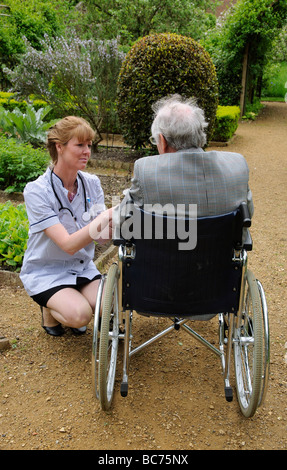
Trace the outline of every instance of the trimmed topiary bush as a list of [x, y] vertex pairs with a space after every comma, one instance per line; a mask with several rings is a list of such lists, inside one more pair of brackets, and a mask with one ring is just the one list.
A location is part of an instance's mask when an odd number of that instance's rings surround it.
[[212, 137], [212, 140], [222, 142], [227, 142], [233, 135], [237, 129], [240, 116], [240, 108], [237, 106], [218, 106], [216, 116], [216, 120]]
[[218, 83], [215, 68], [208, 53], [204, 48], [191, 38], [175, 34], [164, 33], [147, 36], [137, 41], [128, 53], [120, 71], [118, 82], [117, 109], [121, 127], [121, 131], [127, 144], [139, 149], [149, 144], [150, 129], [153, 118], [151, 107], [154, 102], [163, 97], [171, 94], [178, 93], [186, 97], [197, 97], [198, 105], [204, 109], [206, 117], [209, 123], [207, 134], [208, 141], [212, 135], [218, 103]]

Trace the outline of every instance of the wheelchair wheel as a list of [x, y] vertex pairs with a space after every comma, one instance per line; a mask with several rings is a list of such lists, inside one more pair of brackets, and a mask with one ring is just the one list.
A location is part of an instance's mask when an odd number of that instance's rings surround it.
[[269, 377], [270, 361], [270, 339], [269, 324], [268, 311], [267, 304], [263, 287], [259, 280], [257, 280], [257, 283], [260, 294], [263, 314], [263, 330], [264, 334], [263, 335], [264, 340], [263, 359], [263, 374], [262, 387], [260, 401], [259, 406], [263, 405], [267, 391]]
[[115, 379], [119, 336], [119, 322], [118, 299], [118, 266], [113, 263], [108, 272], [103, 299], [103, 304], [101, 324], [100, 342], [99, 347], [99, 372], [98, 376], [99, 394], [99, 400], [103, 410], [108, 410], [111, 406], [113, 395]]
[[92, 384], [94, 395], [99, 399], [98, 384], [98, 362], [99, 364], [98, 355], [98, 339], [100, 320], [100, 316], [101, 308], [103, 293], [106, 277], [104, 274], [101, 278], [100, 284], [98, 290], [97, 298], [94, 315], [93, 335], [92, 350]]
[[234, 329], [234, 353], [235, 371], [237, 394], [238, 401], [243, 415], [248, 418], [253, 416], [261, 401], [263, 384], [263, 371], [264, 367], [263, 362], [264, 347], [263, 326], [263, 316], [261, 298], [256, 279], [251, 271], [247, 270], [245, 285], [244, 301], [242, 311], [238, 313], [237, 323]]

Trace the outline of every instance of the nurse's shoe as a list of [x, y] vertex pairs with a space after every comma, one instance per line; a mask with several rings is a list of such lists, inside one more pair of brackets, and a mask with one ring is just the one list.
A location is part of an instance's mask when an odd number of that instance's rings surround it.
[[50, 327], [42, 326], [46, 333], [52, 336], [62, 336], [65, 332], [61, 324], [56, 325], [58, 326]]
[[84, 326], [80, 328], [71, 328], [73, 334], [78, 335], [78, 336], [81, 335], [85, 334], [87, 329], [87, 328], [88, 327]]
[[52, 336], [62, 336], [65, 332], [61, 324], [59, 324], [55, 326], [52, 327], [44, 326], [43, 311], [43, 307], [39, 307], [41, 308], [42, 318], [42, 327], [46, 332], [48, 334]]

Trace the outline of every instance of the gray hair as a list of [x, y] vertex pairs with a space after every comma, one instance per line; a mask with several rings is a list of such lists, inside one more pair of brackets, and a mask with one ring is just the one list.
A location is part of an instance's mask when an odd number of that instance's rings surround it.
[[152, 106], [154, 113], [154, 120], [151, 128], [152, 136], [158, 144], [160, 133], [164, 136], [169, 146], [177, 150], [192, 148], [204, 147], [206, 143], [206, 136], [205, 129], [208, 125], [205, 119], [204, 111], [196, 105], [196, 98], [182, 98], [180, 95], [176, 94], [161, 99]]

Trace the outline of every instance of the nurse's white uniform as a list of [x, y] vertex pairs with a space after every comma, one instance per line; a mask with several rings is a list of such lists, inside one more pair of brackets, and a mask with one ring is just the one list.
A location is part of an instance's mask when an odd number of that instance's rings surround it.
[[[77, 194], [71, 203], [68, 199], [68, 191], [64, 187], [61, 179], [48, 168], [46, 172], [33, 182], [27, 184], [24, 191], [24, 196], [29, 223], [29, 237], [20, 276], [27, 293], [31, 296], [35, 295], [54, 287], [61, 285], [76, 285], [77, 277], [84, 277], [90, 280], [100, 273], [93, 262], [95, 247], [94, 241], [73, 255], [69, 255], [62, 250], [44, 233], [45, 229], [59, 223], [63, 224], [67, 231], [71, 234], [85, 226], [105, 209], [104, 195], [98, 176], [83, 172], [78, 172], [77, 180], [78, 184]], [[53, 180], [54, 191], [51, 183], [51, 176]], [[85, 211], [85, 198], [87, 207]], [[87, 211], [91, 217], [87, 217]]]

